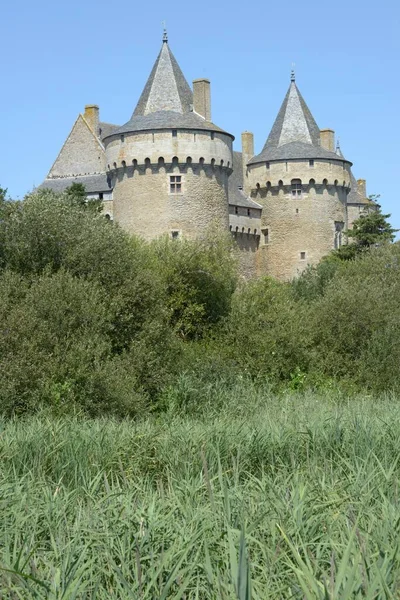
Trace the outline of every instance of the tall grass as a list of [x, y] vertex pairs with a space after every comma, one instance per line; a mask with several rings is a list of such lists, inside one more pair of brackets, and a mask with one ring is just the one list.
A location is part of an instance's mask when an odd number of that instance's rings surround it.
[[230, 408], [191, 416], [180, 415], [139, 422], [40, 417], [1, 423], [0, 441], [0, 552], [0, 597], [10, 599], [204, 599], [379, 599], [400, 597], [400, 560], [397, 549], [400, 537], [399, 485], [400, 431], [400, 404], [396, 398], [326, 398], [310, 394], [274, 398], [245, 387], [234, 391]]

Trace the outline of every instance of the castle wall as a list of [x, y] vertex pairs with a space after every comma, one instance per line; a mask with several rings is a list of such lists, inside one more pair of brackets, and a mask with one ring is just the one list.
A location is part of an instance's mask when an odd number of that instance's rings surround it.
[[[126, 230], [148, 239], [154, 238], [166, 233], [185, 236], [192, 238], [203, 234], [214, 224], [228, 231], [228, 178], [232, 170], [232, 139], [228, 135], [210, 132], [181, 130], [167, 130], [130, 133], [111, 137], [106, 140], [106, 151], [107, 163], [114, 187], [113, 217]], [[172, 177], [180, 176], [178, 194], [171, 191]]]
[[258, 252], [260, 241], [260, 236], [246, 233], [231, 231], [232, 235], [238, 248], [238, 262], [239, 274], [246, 279], [250, 279], [254, 277], [258, 270], [257, 266], [258, 260]]
[[303, 184], [308, 184], [311, 179], [314, 179], [315, 183], [320, 184], [326, 179], [328, 183], [334, 185], [336, 180], [338, 186], [350, 187], [351, 178], [350, 171], [350, 163], [340, 160], [314, 159], [314, 166], [310, 166], [309, 160], [295, 159], [291, 159], [286, 161], [271, 161], [268, 168], [266, 163], [255, 164], [248, 167], [248, 176], [251, 190], [256, 189], [257, 185], [265, 186], [268, 181], [273, 185], [277, 185], [280, 180], [286, 185], [290, 185], [292, 179], [300, 178]]
[[362, 205], [350, 204], [347, 206], [348, 228], [348, 229], [352, 229], [355, 220], [359, 219], [362, 214], [363, 214], [365, 209], [365, 204], [364, 206]]
[[[314, 167], [309, 167], [309, 160], [271, 163], [268, 175], [266, 165], [255, 165], [250, 167], [250, 174], [252, 181], [252, 197], [263, 206], [261, 225], [262, 232], [259, 255], [256, 262], [258, 274], [264, 273], [283, 280], [288, 280], [299, 275], [309, 264], [315, 265], [334, 248], [337, 228], [345, 230], [347, 225], [346, 202], [350, 184], [349, 170], [345, 162], [315, 161]], [[300, 179], [302, 183], [301, 195], [292, 196], [292, 179]]]
[[161, 156], [166, 163], [171, 162], [175, 156], [180, 163], [186, 163], [189, 156], [193, 163], [198, 163], [202, 157], [205, 164], [211, 164], [213, 160], [216, 165], [221, 165], [222, 160], [225, 167], [232, 168], [232, 140], [230, 136], [222, 133], [203, 131], [176, 130], [176, 136], [173, 136], [171, 130], [162, 131], [127, 133], [122, 136], [113, 136], [105, 140], [107, 163], [109, 169], [122, 166], [122, 161], [125, 161], [127, 166], [136, 160], [138, 164], [144, 164], [147, 158], [153, 164], [157, 164]]
[[[228, 230], [228, 207], [227, 192], [229, 169], [196, 164], [166, 164], [165, 166], [153, 165], [121, 168], [112, 172], [114, 189], [113, 214], [116, 221], [126, 230], [149, 240], [164, 234], [175, 232], [186, 237], [193, 238], [205, 233], [214, 223], [223, 230]], [[181, 176], [182, 194], [170, 194], [170, 176]]]

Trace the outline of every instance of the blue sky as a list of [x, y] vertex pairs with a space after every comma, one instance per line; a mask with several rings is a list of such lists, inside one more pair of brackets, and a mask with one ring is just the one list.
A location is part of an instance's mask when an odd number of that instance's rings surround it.
[[170, 46], [188, 81], [205, 76], [212, 80], [212, 121], [236, 135], [235, 147], [240, 150], [240, 132], [246, 129], [255, 132], [256, 152], [262, 148], [288, 87], [292, 61], [296, 66], [296, 81], [320, 128], [332, 127], [340, 138], [342, 153], [353, 162], [355, 177], [367, 179], [367, 193], [381, 194], [382, 210], [392, 213], [392, 224], [400, 229], [400, 203], [397, 198], [400, 131], [399, 106], [400, 78], [399, 3], [386, 0], [376, 3], [357, 0], [268, 2], [256, 0], [249, 2], [190, 3], [181, 1], [112, 3], [101, 0], [38, 1], [34, 2], [8, 2], [2, 8], [2, 33], [0, 41], [2, 82], [0, 105], [2, 131], [0, 185], [7, 187], [12, 197], [20, 198], [45, 177], [78, 114], [89, 103], [99, 103], [102, 120], [122, 124], [129, 119], [161, 46], [162, 20], [166, 20]]

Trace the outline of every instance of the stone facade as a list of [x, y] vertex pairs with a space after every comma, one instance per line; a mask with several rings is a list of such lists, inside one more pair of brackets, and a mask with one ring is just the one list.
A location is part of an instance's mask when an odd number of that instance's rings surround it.
[[242, 134], [242, 153], [232, 151], [233, 136], [211, 122], [210, 80], [203, 78], [194, 80], [192, 91], [168, 45], [165, 33], [162, 48], [130, 120], [122, 126], [99, 122], [99, 107], [87, 104], [84, 115], [79, 116], [43, 185], [60, 192], [74, 182], [84, 183], [89, 197], [102, 198], [105, 216], [118, 222], [123, 228], [148, 240], [167, 234], [174, 238], [203, 236], [211, 227], [231, 232], [237, 244], [241, 270], [244, 277], [268, 275], [285, 280], [295, 277], [309, 264], [315, 264], [333, 249], [346, 242], [346, 231], [361, 214], [374, 206], [366, 199], [365, 180], [356, 181], [351, 170], [352, 163], [343, 157], [332, 129], [320, 130], [297, 87], [293, 73], [287, 94], [261, 153], [254, 156], [254, 135], [247, 131]]

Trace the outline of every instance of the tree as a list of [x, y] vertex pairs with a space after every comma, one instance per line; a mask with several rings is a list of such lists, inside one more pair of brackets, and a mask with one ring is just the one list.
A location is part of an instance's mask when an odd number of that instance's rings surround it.
[[67, 198], [71, 200], [73, 204], [77, 205], [78, 207], [83, 208], [95, 213], [100, 213], [103, 209], [102, 201], [98, 199], [87, 198], [86, 190], [84, 185], [80, 183], [74, 183], [65, 190]]
[[[333, 252], [333, 255], [343, 260], [351, 260], [361, 253], [373, 247], [376, 247], [393, 241], [397, 230], [392, 227], [388, 221], [390, 214], [382, 214], [380, 205], [376, 203], [376, 208], [354, 221], [353, 229], [348, 231], [348, 237], [355, 241]], [[373, 202], [376, 197], [369, 197]]]

